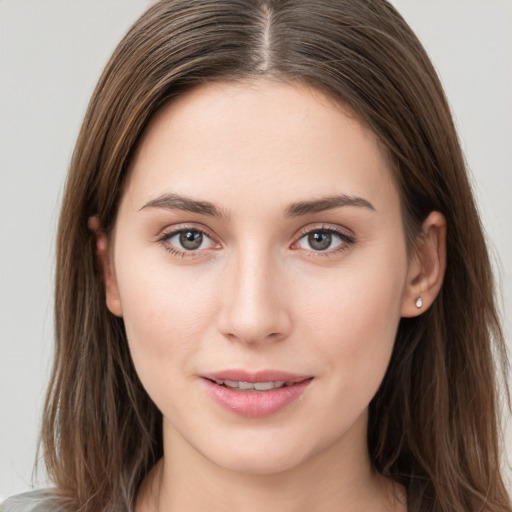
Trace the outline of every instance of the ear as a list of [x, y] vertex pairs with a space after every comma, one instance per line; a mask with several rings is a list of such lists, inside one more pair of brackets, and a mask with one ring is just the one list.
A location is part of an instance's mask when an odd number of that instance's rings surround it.
[[113, 267], [110, 261], [108, 239], [105, 233], [99, 229], [99, 219], [96, 215], [88, 219], [88, 227], [94, 234], [96, 241], [96, 255], [99, 266], [102, 271], [102, 275], [105, 288], [106, 304], [110, 312], [117, 316], [122, 317], [122, 309]]
[[440, 212], [431, 212], [424, 222], [422, 228], [422, 232], [410, 257], [406, 287], [403, 295], [402, 312], [402, 317], [414, 317], [420, 315], [429, 308], [437, 296], [441, 288], [446, 268], [446, 220]]

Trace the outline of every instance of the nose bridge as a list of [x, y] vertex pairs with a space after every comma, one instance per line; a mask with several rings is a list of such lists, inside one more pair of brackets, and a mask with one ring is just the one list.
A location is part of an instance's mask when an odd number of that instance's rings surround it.
[[226, 335], [247, 343], [252, 343], [271, 339], [276, 340], [281, 339], [287, 335], [290, 328], [290, 317], [287, 304], [284, 299], [282, 285], [283, 278], [279, 262], [269, 249], [248, 245], [235, 252], [225, 271], [224, 295], [223, 300], [224, 307], [221, 316], [221, 331]]

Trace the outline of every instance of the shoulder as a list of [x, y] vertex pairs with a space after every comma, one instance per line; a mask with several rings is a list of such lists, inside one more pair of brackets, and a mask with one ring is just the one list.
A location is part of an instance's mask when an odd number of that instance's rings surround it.
[[60, 512], [61, 510], [57, 503], [55, 493], [50, 489], [44, 489], [24, 493], [12, 497], [8, 499], [0, 505], [0, 512]]

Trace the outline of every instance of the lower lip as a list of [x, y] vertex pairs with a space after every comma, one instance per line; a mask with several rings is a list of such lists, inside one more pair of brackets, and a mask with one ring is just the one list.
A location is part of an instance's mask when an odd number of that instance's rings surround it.
[[266, 391], [244, 391], [232, 389], [217, 384], [207, 379], [202, 379], [206, 386], [207, 390], [214, 401], [224, 408], [238, 415], [249, 418], [256, 418], [270, 416], [280, 411], [301, 397], [312, 380], [311, 378], [298, 383]]

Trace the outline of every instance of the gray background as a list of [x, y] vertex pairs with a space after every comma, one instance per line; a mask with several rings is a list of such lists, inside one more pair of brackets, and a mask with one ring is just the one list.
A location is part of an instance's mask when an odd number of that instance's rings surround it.
[[[54, 238], [62, 189], [74, 142], [90, 95], [103, 66], [126, 29], [151, 2], [147, 0], [0, 0], [0, 499], [30, 488], [37, 441], [41, 405], [50, 368], [49, 361], [52, 349], [52, 287]], [[440, 74], [454, 113], [473, 178], [474, 186], [492, 249], [502, 291], [507, 340], [511, 345], [512, 274], [512, 0], [395, 0], [394, 2], [424, 43]], [[512, 453], [511, 427], [507, 430], [508, 451]], [[40, 474], [38, 484], [44, 485], [44, 474]]]

